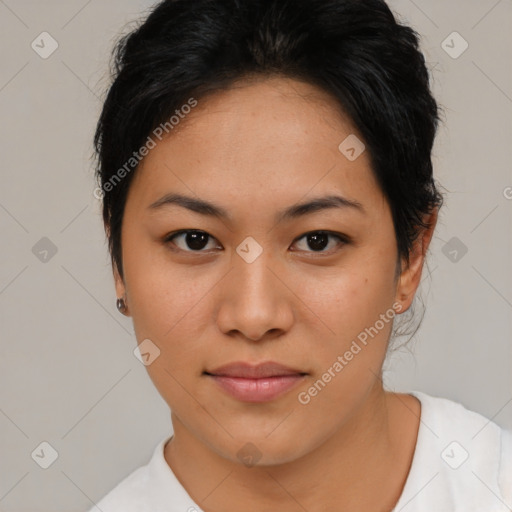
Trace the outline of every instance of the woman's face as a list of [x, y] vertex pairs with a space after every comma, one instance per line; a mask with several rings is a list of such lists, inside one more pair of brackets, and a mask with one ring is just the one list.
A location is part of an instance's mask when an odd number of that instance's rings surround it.
[[[240, 462], [249, 442], [255, 445], [262, 464], [290, 461], [315, 449], [336, 432], [381, 384], [379, 378], [392, 326], [393, 305], [402, 295], [395, 271], [398, 257], [394, 229], [389, 207], [371, 171], [369, 155], [357, 143], [355, 129], [342, 116], [331, 99], [312, 86], [291, 80], [273, 79], [242, 86], [216, 94], [199, 103], [172, 133], [152, 148], [137, 170], [127, 198], [122, 231], [124, 283], [115, 272], [118, 297], [126, 291], [128, 310], [133, 319], [137, 341], [151, 354], [147, 370], [155, 385], [172, 410], [173, 420], [205, 445], [225, 458]], [[272, 360], [306, 375], [280, 378], [289, 387], [274, 397], [266, 391], [233, 395], [218, 382], [232, 382], [240, 389], [245, 381], [214, 378], [207, 374], [228, 363], [245, 362], [254, 365]], [[211, 208], [199, 212], [174, 202], [150, 206], [171, 193], [212, 204], [227, 216], [214, 215]], [[171, 240], [168, 235], [179, 230], [199, 230], [199, 237], [180, 233]], [[320, 204], [327, 196], [338, 196], [352, 203], [332, 199], [329, 207]], [[408, 309], [412, 296], [403, 299], [396, 312]], [[295, 209], [300, 204], [321, 201], [316, 207]], [[280, 379], [276, 378], [267, 380], [270, 387]]]

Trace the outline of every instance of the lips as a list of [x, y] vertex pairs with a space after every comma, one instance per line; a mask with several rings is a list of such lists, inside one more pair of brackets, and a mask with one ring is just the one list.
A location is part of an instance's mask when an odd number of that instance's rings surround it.
[[243, 362], [227, 364], [210, 371], [205, 371], [204, 374], [213, 380], [225, 393], [242, 402], [267, 402], [275, 399], [289, 391], [305, 378], [307, 373], [273, 362], [266, 362], [254, 366]]
[[244, 362], [237, 362], [233, 363], [230, 363], [205, 373], [216, 376], [222, 376], [238, 378], [257, 379], [268, 377], [284, 376], [289, 375], [304, 375], [307, 373], [273, 362], [264, 362], [254, 366]]

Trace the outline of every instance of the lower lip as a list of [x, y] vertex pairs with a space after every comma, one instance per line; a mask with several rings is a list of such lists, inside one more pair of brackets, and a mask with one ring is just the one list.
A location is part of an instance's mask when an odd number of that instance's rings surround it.
[[267, 402], [277, 398], [291, 389], [304, 379], [304, 375], [297, 374], [287, 375], [256, 379], [209, 375], [221, 388], [236, 399], [246, 402]]

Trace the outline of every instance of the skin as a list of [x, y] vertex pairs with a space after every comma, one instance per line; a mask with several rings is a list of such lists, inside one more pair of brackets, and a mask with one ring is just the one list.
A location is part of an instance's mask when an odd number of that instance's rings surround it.
[[[174, 436], [164, 449], [165, 460], [190, 495], [207, 512], [237, 512], [250, 504], [252, 510], [312, 511], [389, 511], [396, 503], [406, 482], [416, 443], [421, 407], [415, 396], [384, 391], [381, 374], [392, 326], [390, 321], [306, 406], [298, 402], [298, 393], [309, 389], [350, 346], [355, 338], [398, 302], [397, 313], [409, 309], [421, 278], [424, 260], [437, 219], [437, 211], [429, 217], [430, 228], [421, 233], [411, 253], [410, 265], [396, 278], [397, 248], [390, 208], [373, 175], [367, 151], [351, 163], [337, 148], [348, 135], [358, 133], [330, 96], [310, 85], [282, 77], [239, 83], [230, 90], [215, 93], [199, 103], [177, 129], [150, 151], [137, 170], [127, 198], [122, 231], [124, 280], [114, 266], [117, 296], [126, 296], [127, 314], [132, 316], [138, 344], [148, 338], [160, 349], [160, 356], [146, 368], [154, 384], [171, 409]], [[233, 361], [275, 361], [308, 373], [299, 386], [269, 403], [244, 403], [226, 394], [202, 372]], [[276, 224], [275, 213], [296, 203], [335, 193], [359, 202], [365, 213], [353, 208], [329, 208]], [[171, 191], [213, 202], [229, 212], [231, 220], [220, 220], [173, 204], [152, 211], [148, 206]], [[181, 229], [198, 229], [211, 235], [201, 253], [192, 249], [183, 235], [165, 242], [166, 235]], [[344, 245], [334, 235], [325, 249], [316, 252], [303, 235], [323, 229], [351, 237]], [[235, 250], [248, 235], [254, 238], [264, 251], [254, 262], [248, 264]], [[250, 441], [262, 455], [256, 465], [248, 468], [236, 455]]]

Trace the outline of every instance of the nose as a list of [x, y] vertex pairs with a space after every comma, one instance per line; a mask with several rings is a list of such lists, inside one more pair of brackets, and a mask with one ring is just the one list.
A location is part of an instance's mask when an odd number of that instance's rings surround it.
[[239, 336], [254, 341], [278, 337], [290, 329], [294, 320], [293, 293], [282, 272], [264, 251], [255, 261], [248, 263], [235, 254], [233, 260], [233, 267], [221, 283], [219, 306], [217, 312], [217, 321], [220, 331], [231, 336]]

